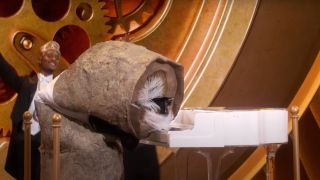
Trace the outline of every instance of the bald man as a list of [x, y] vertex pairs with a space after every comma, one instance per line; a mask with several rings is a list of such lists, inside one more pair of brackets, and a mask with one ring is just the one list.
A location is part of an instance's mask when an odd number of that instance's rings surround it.
[[53, 79], [53, 73], [59, 65], [60, 61], [60, 47], [58, 43], [54, 41], [49, 41], [40, 48], [41, 53], [39, 62], [40, 72], [34, 75], [26, 76], [19, 76], [11, 65], [7, 63], [3, 56], [0, 54], [0, 75], [6, 84], [16, 91], [18, 95], [11, 114], [12, 124], [12, 131], [5, 168], [6, 171], [15, 178], [21, 180], [23, 179], [24, 159], [24, 140], [23, 113], [26, 111], [32, 112], [33, 116], [31, 120], [32, 123], [31, 128], [31, 180], [40, 180], [40, 154], [38, 149], [40, 144], [40, 127], [35, 110], [34, 101], [39, 98], [37, 94], [41, 89], [44, 86]]

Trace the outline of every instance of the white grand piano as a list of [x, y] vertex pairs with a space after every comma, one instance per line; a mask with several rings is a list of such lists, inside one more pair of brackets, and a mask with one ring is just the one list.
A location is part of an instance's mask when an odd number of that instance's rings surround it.
[[238, 109], [216, 108], [187, 108], [179, 111], [175, 119], [171, 123], [169, 132], [153, 134], [147, 139], [142, 141], [142, 143], [155, 144], [170, 147], [214, 147], [237, 146], [255, 146], [263, 144], [277, 144], [286, 143], [288, 140], [288, 113], [286, 109], [279, 108], [261, 109]]
[[[277, 108], [261, 109], [238, 109], [216, 108], [187, 108], [179, 111], [176, 117], [170, 124], [171, 129], [167, 132], [157, 133], [152, 134], [149, 138], [141, 141], [141, 143], [159, 145], [169, 147], [177, 147], [181, 148], [186, 147], [191, 147], [195, 148], [194, 153], [197, 153], [205, 157], [207, 166], [207, 173], [208, 180], [216, 180], [220, 179], [220, 172], [222, 159], [229, 154], [232, 154], [235, 147], [242, 146], [254, 146], [265, 145], [266, 151], [266, 160], [268, 161], [265, 172], [267, 179], [273, 179], [274, 174], [273, 169], [275, 160], [275, 153], [279, 144], [287, 143], [288, 139], [288, 113], [286, 109]], [[217, 166], [213, 170], [212, 160], [210, 152], [202, 151], [201, 147], [226, 147], [224, 154], [219, 156]], [[177, 179], [181, 179], [178, 172], [180, 171], [176, 170]]]

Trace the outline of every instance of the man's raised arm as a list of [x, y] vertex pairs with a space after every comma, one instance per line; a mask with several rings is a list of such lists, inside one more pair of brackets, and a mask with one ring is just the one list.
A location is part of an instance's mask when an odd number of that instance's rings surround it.
[[0, 52], [0, 75], [4, 82], [12, 88], [17, 92], [19, 92], [20, 89], [23, 81], [22, 82], [22, 77], [18, 76], [17, 72], [15, 70], [4, 58]]

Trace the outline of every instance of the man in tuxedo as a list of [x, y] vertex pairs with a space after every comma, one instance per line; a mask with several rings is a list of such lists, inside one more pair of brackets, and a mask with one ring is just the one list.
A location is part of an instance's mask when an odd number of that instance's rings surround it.
[[18, 95], [11, 114], [12, 124], [12, 133], [9, 146], [5, 168], [7, 172], [17, 179], [23, 179], [24, 159], [24, 140], [23, 113], [28, 110], [33, 116], [31, 120], [32, 123], [31, 128], [31, 179], [36, 180], [40, 180], [40, 155], [39, 151], [40, 139], [40, 127], [35, 110], [34, 101], [39, 98], [37, 94], [39, 90], [53, 79], [53, 73], [57, 68], [59, 64], [61, 55], [59, 49], [60, 47], [58, 43], [54, 41], [49, 41], [40, 48], [41, 53], [39, 62], [40, 70], [37, 74], [26, 76], [19, 76], [11, 65], [7, 63], [3, 56], [0, 54], [0, 75], [6, 84], [16, 91]]

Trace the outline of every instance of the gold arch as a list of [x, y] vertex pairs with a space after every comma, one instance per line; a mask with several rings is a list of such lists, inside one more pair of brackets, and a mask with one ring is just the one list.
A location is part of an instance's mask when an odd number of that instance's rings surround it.
[[[319, 89], [320, 85], [320, 50], [313, 65], [300, 88], [291, 102], [288, 108], [289, 110], [293, 106], [299, 106], [299, 111], [298, 115], [300, 118], [310, 104], [316, 93]], [[263, 147], [258, 147], [250, 156], [229, 178], [230, 180], [247, 179], [252, 179], [258, 172], [263, 166], [266, 162], [265, 151]], [[292, 132], [292, 119], [290, 118], [287, 120], [289, 121], [288, 128], [288, 133]]]

